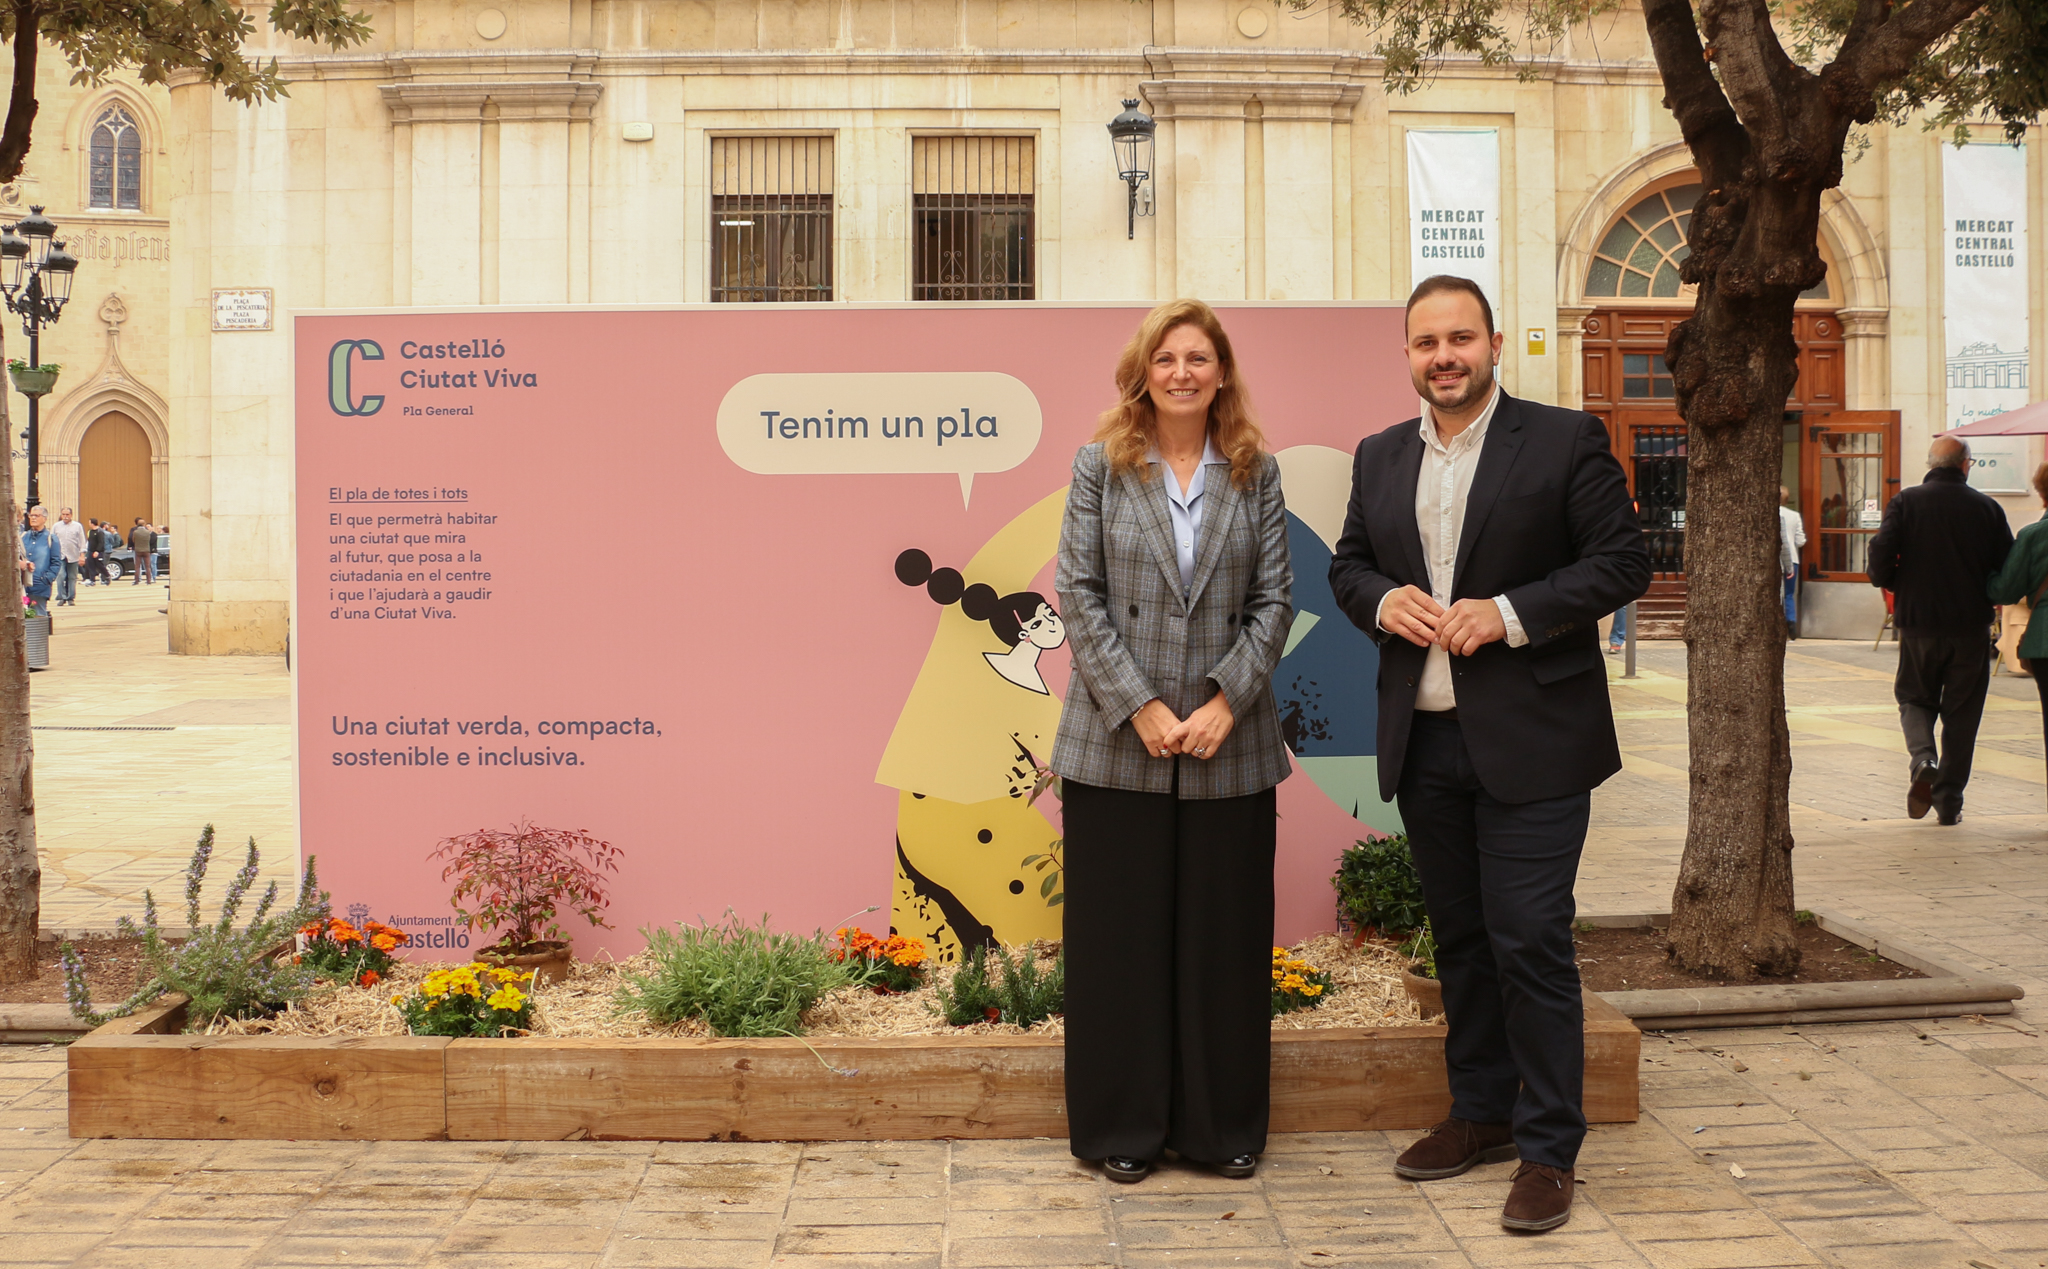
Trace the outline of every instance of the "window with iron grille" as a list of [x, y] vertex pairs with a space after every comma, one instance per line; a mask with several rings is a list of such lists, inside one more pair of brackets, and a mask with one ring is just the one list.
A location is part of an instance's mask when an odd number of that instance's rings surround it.
[[89, 139], [89, 207], [96, 208], [139, 210], [142, 157], [140, 131], [124, 107], [118, 104], [106, 108], [96, 120]]
[[718, 302], [815, 302], [832, 300], [833, 143], [830, 137], [713, 137], [711, 301]]
[[1027, 137], [918, 137], [913, 139], [913, 300], [1026, 300], [1035, 298], [1034, 219], [1034, 139]]

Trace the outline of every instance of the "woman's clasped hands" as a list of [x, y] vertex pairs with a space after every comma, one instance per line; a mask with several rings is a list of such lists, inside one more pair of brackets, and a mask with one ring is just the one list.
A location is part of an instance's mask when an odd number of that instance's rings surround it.
[[1158, 697], [1148, 701], [1132, 718], [1132, 724], [1149, 754], [1163, 758], [1179, 754], [1191, 755], [1204, 760], [1214, 757], [1233, 729], [1235, 718], [1225, 694], [1220, 691], [1185, 720], [1179, 719]]

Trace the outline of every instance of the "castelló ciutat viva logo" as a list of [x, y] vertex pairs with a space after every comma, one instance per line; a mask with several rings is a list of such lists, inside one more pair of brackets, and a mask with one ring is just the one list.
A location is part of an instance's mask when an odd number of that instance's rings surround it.
[[329, 394], [331, 407], [339, 416], [360, 417], [377, 414], [386, 399], [381, 395], [366, 395], [358, 399], [351, 388], [351, 369], [358, 354], [362, 360], [381, 361], [385, 357], [378, 343], [366, 338], [337, 341], [330, 350], [329, 365]]

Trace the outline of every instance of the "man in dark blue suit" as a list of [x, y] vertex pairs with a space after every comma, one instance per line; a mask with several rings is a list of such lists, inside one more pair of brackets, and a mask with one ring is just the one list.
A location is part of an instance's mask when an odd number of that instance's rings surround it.
[[1621, 766], [1598, 637], [1598, 620], [1646, 591], [1651, 571], [1622, 470], [1596, 417], [1508, 397], [1493, 377], [1503, 344], [1482, 291], [1470, 280], [1438, 275], [1419, 284], [1407, 303], [1406, 348], [1424, 415], [1363, 440], [1356, 453], [1351, 501], [1330, 569], [1331, 590], [1348, 617], [1381, 645], [1378, 733], [1382, 795], [1399, 804], [1435, 931], [1448, 1027], [1446, 1058], [1453, 1100], [1451, 1116], [1399, 1157], [1396, 1172], [1416, 1181], [1459, 1175], [1477, 1164], [1521, 1156], [1501, 1222], [1522, 1232], [1555, 1228], [1569, 1218], [1576, 1155], [1583, 1139], [1583, 1012], [1572, 939], [1573, 887], [1589, 818], [1591, 790]]

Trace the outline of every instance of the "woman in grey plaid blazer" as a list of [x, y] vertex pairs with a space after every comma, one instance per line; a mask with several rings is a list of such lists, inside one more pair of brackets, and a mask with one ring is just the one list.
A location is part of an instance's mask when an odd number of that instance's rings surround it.
[[1065, 841], [1066, 1089], [1071, 1149], [1118, 1181], [1140, 1181], [1166, 1148], [1230, 1176], [1251, 1176], [1268, 1127], [1275, 788], [1291, 769], [1269, 683], [1292, 621], [1290, 564], [1279, 465], [1265, 450], [1223, 328], [1207, 305], [1185, 299], [1162, 306], [1148, 316], [1117, 365], [1121, 403], [1103, 416], [1097, 440], [1076, 455], [1055, 579], [1073, 650], [1073, 674], [1049, 765], [1061, 776]]

